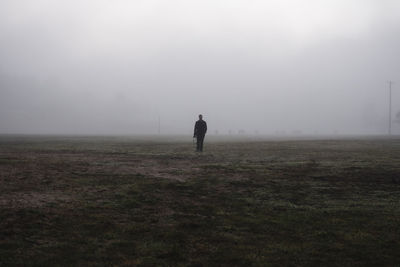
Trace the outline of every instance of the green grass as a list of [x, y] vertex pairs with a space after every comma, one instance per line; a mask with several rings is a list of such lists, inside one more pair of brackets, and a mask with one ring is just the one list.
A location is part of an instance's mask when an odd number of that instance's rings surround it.
[[277, 141], [207, 142], [203, 154], [194, 153], [192, 143], [154, 139], [79, 137], [24, 137], [2, 136], [0, 142], [0, 266], [85, 266], [89, 265], [104, 266], [115, 265], [160, 266], [400, 266], [400, 139], [368, 139]]

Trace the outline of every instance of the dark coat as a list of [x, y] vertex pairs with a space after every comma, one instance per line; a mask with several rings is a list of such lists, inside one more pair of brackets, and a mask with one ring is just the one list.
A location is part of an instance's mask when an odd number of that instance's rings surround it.
[[200, 136], [204, 136], [206, 134], [207, 130], [207, 125], [205, 121], [203, 120], [199, 120], [197, 121], [196, 121], [194, 129], [194, 137]]

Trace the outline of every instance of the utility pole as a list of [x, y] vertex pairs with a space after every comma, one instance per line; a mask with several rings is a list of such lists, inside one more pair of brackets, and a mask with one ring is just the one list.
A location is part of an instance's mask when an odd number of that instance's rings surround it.
[[388, 81], [389, 85], [389, 121], [388, 130], [388, 134], [391, 135], [391, 129], [392, 121], [391, 117], [392, 113], [392, 99], [391, 101], [392, 95], [392, 86], [393, 82], [392, 81]]
[[161, 123], [160, 116], [158, 116], [158, 134], [162, 133], [161, 132]]

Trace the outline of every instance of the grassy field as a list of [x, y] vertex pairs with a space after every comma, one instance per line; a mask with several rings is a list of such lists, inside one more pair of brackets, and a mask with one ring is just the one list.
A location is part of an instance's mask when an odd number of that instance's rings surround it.
[[54, 137], [0, 136], [0, 266], [107, 266], [111, 265], [164, 266], [400, 266], [400, 139], [364, 139], [280, 141], [276, 140], [206, 141], [204, 154], [195, 153], [190, 140], [114, 137]]

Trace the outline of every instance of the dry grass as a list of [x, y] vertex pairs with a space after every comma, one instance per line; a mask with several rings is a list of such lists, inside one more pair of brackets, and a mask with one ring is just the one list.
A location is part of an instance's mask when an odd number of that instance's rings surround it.
[[203, 154], [194, 153], [191, 143], [155, 139], [141, 140], [127, 138], [71, 137], [24, 137], [2, 136], [0, 142], [0, 266], [19, 265], [131, 265], [148, 266], [161, 265], [184, 266], [239, 266], [243, 265], [262, 266], [367, 266], [395, 266], [400, 264], [400, 229], [400, 139], [305, 140], [301, 141], [256, 141], [226, 142], [222, 140], [207, 143]]

